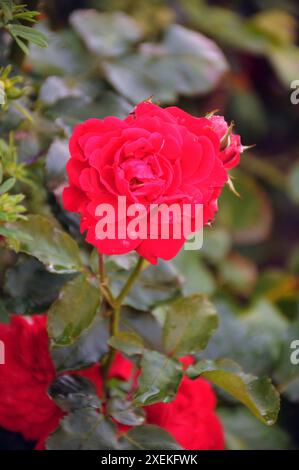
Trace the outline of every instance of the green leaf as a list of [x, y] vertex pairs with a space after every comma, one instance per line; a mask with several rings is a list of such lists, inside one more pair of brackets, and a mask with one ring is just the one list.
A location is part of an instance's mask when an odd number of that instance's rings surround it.
[[135, 428], [131, 429], [127, 434], [121, 436], [121, 448], [125, 450], [143, 450], [141, 449], [150, 450], [183, 450], [170, 434], [163, 429], [157, 426], [151, 425], [145, 425]]
[[252, 375], [244, 373], [241, 367], [233, 361], [228, 359], [221, 359], [214, 361], [208, 360], [202, 361], [188, 368], [186, 373], [192, 379], [202, 376], [206, 378], [224, 390], [242, 403], [259, 419], [267, 425], [273, 425], [276, 421], [279, 410], [280, 402], [278, 393], [271, 383], [270, 379], [266, 378], [258, 378]]
[[170, 355], [178, 357], [198, 352], [204, 349], [207, 345], [210, 338], [218, 327], [218, 316], [216, 310], [206, 297], [200, 294], [182, 298], [170, 304], [165, 305], [158, 308], [159, 315], [165, 316], [163, 335], [163, 341], [166, 352]]
[[109, 415], [113, 417], [117, 421], [122, 424], [129, 426], [139, 426], [143, 424], [145, 420], [145, 414], [142, 408], [136, 407], [131, 402], [119, 397], [115, 397], [108, 401], [108, 411]]
[[14, 238], [20, 243], [19, 251], [24, 252], [37, 258], [46, 265], [47, 269], [51, 272], [68, 273], [80, 271], [82, 267], [79, 248], [76, 242], [65, 232], [54, 226], [46, 217], [38, 215], [29, 215], [26, 221], [20, 221], [11, 225], [11, 227], [21, 231], [23, 235], [30, 237], [27, 241], [23, 240], [23, 236], [19, 238], [18, 232], [14, 234]]
[[167, 357], [155, 351], [146, 351], [142, 357], [141, 366], [141, 374], [138, 381], [138, 389], [135, 396], [135, 403], [138, 405], [147, 405], [159, 402], [163, 402], [166, 403], [172, 400], [175, 396], [182, 377], [182, 365], [177, 361]]
[[1, 184], [0, 189], [0, 194], [3, 194], [7, 192], [15, 185], [16, 179], [17, 178], [12, 177], [10, 178], [8, 178], [5, 182]]
[[42, 264], [34, 258], [24, 255], [22, 255], [18, 260], [17, 264], [8, 269], [5, 274], [3, 289], [8, 298], [6, 304], [10, 311], [23, 314], [31, 314], [34, 312], [46, 312], [50, 306], [58, 297], [59, 291], [66, 282], [71, 279], [72, 275], [66, 275], [49, 273]]
[[16, 39], [22, 38], [24, 40], [32, 43], [44, 48], [47, 47], [47, 40], [44, 34], [41, 32], [30, 27], [22, 25], [15, 24], [11, 24], [9, 29], [11, 33], [14, 37]]
[[223, 357], [228, 357], [238, 362], [244, 369], [249, 370], [256, 375], [265, 375], [276, 369], [279, 360], [284, 339], [287, 323], [277, 308], [272, 304], [264, 299], [255, 302], [247, 311], [237, 309], [232, 305], [227, 302], [221, 302], [216, 304], [220, 319], [220, 325], [215, 335], [213, 336], [204, 352], [204, 358], [214, 360]]
[[268, 58], [282, 83], [289, 89], [291, 84], [293, 80], [297, 79], [299, 75], [299, 47], [290, 45], [286, 47], [273, 47], [268, 49]]
[[108, 342], [112, 347], [128, 355], [142, 354], [144, 350], [144, 345], [142, 340], [136, 333], [130, 332], [121, 332], [116, 335], [111, 337]]
[[116, 433], [115, 426], [107, 420], [106, 420], [104, 416], [93, 409], [78, 409], [61, 420], [59, 428], [47, 438], [46, 446], [47, 450], [109, 450], [118, 449], [119, 447], [116, 437]]
[[[160, 51], [160, 46], [157, 47], [158, 56], [162, 55], [162, 62], [168, 71], [169, 75], [173, 73], [173, 78], [177, 92], [184, 95], [201, 94], [211, 91], [218, 83], [222, 75], [228, 71], [228, 65], [225, 57], [220, 48], [211, 40], [199, 33], [188, 29], [177, 24], [172, 24], [168, 30], [162, 44], [162, 53]], [[150, 45], [150, 50], [155, 46]]]
[[[147, 57], [140, 54], [132, 54], [126, 57], [117, 59], [117, 61], [107, 60], [102, 64], [106, 78], [117, 91], [135, 104], [146, 99], [152, 95], [156, 100], [163, 103], [171, 103], [175, 101], [177, 95], [172, 84], [168, 86], [169, 78], [168, 73], [162, 73], [161, 67], [162, 61], [151, 57]], [[163, 80], [163, 75], [166, 76]]]
[[97, 56], [103, 57], [116, 56], [123, 54], [130, 44], [137, 42], [141, 37], [141, 30], [138, 24], [129, 16], [122, 12], [115, 12], [99, 13], [98, 11], [90, 9], [91, 10], [77, 10], [71, 15], [70, 22], [73, 27], [82, 39], [89, 51]]
[[179, 94], [190, 95], [207, 93], [215, 87], [228, 68], [226, 60], [223, 54], [216, 44], [201, 34], [187, 29], [179, 25], [171, 25], [166, 34], [161, 44], [143, 44], [138, 54], [131, 55], [115, 61], [110, 60], [104, 63], [104, 68], [107, 78], [116, 89], [129, 99], [136, 103], [154, 95], [155, 99], [165, 102], [173, 102]]
[[20, 48], [26, 55], [29, 54], [29, 50], [25, 42], [18, 37], [12, 30], [11, 33], [13, 37], [17, 44]]
[[83, 275], [79, 275], [74, 279], [66, 284], [62, 289], [58, 298], [51, 307], [48, 312], [48, 333], [54, 347], [63, 346], [72, 344], [91, 323], [96, 315], [100, 302], [100, 297], [99, 290], [90, 283]]
[[29, 55], [27, 61], [32, 67], [35, 73], [48, 76], [56, 74], [66, 76], [73, 76], [86, 71], [90, 62], [90, 57], [87, 55], [81, 42], [74, 32], [69, 29], [60, 30], [55, 32], [50, 29], [47, 21], [39, 21], [34, 30], [41, 32], [46, 37], [48, 44], [47, 48], [43, 49], [35, 44], [31, 44], [29, 50]]
[[86, 378], [78, 375], [72, 375], [66, 374], [64, 375], [59, 375], [50, 385], [48, 392], [51, 397], [63, 411], [68, 413], [79, 409], [88, 408], [93, 408], [97, 409], [101, 407], [101, 403], [98, 397], [96, 388], [94, 384]]
[[71, 344], [67, 346], [54, 348], [51, 349], [51, 356], [56, 368], [57, 372], [68, 370], [76, 370], [84, 368], [96, 363], [108, 352], [108, 348], [109, 328], [108, 319], [99, 314], [97, 314], [89, 327], [85, 329], [77, 339]]

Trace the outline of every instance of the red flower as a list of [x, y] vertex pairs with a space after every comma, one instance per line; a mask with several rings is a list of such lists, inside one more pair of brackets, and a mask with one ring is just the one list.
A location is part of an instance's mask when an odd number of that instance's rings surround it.
[[[146, 232], [146, 237], [132, 238], [125, 229], [125, 238], [116, 231], [114, 239], [110, 238], [98, 239], [95, 227], [102, 216], [95, 216], [98, 205], [108, 203], [115, 209], [116, 219], [109, 224], [113, 226], [123, 215], [118, 212], [118, 196], [126, 197], [126, 205], [141, 204], [145, 207], [147, 219], [152, 213], [151, 205], [171, 204], [177, 203], [182, 211], [183, 204], [190, 204], [191, 231], [202, 227], [195, 218], [195, 204], [203, 205], [203, 225], [212, 220], [217, 210], [217, 200], [221, 190], [228, 178], [227, 170], [236, 164], [236, 158], [225, 156], [220, 147], [221, 136], [213, 124], [214, 119], [196, 118], [174, 106], [163, 109], [149, 102], [142, 102], [133, 111], [124, 121], [114, 117], [108, 117], [102, 120], [90, 119], [75, 128], [69, 144], [71, 158], [66, 166], [70, 185], [64, 190], [63, 197], [65, 209], [81, 214], [81, 231], [87, 231], [86, 241], [97, 247], [99, 252], [107, 254], [120, 254], [135, 250], [154, 265], [159, 257], [166, 260], [173, 258], [183, 245], [185, 238], [182, 228], [186, 215], [182, 215], [179, 221], [174, 218], [169, 220], [169, 239], [161, 237], [161, 224], [158, 222], [158, 236], [156, 240]], [[180, 224], [181, 236], [173, 235], [178, 223]], [[131, 218], [124, 223], [127, 230], [130, 219], [136, 216], [131, 214]], [[231, 151], [235, 152], [235, 142]]]
[[[25, 439], [38, 440], [37, 449], [43, 449], [46, 438], [57, 427], [62, 416], [62, 412], [46, 393], [55, 376], [55, 372], [48, 348], [48, 338], [46, 328], [46, 315], [35, 315], [28, 317], [13, 315], [10, 324], [0, 324], [0, 339], [5, 345], [5, 365], [0, 365], [1, 386], [0, 391], [0, 426], [14, 432], [22, 433]], [[158, 425], [170, 432], [179, 443], [186, 449], [220, 449], [224, 448], [222, 427], [214, 411], [216, 399], [211, 387], [205, 380], [199, 379], [192, 381], [185, 377], [182, 382], [175, 400], [168, 404], [156, 404], [145, 408], [147, 416], [147, 422]], [[110, 370], [110, 377], [117, 377], [122, 380], [129, 380], [132, 375], [133, 368], [131, 362], [118, 354]], [[94, 366], [76, 373], [89, 378], [96, 386], [99, 395], [102, 396], [102, 381], [99, 371], [99, 365]], [[191, 362], [186, 358], [185, 365]]]
[[10, 324], [0, 324], [0, 340], [4, 342], [5, 348], [5, 364], [0, 366], [1, 385], [0, 390], [0, 425], [10, 431], [22, 433], [25, 439], [32, 440], [37, 440], [43, 435], [49, 433], [54, 430], [62, 414], [60, 410], [47, 395], [47, 390], [55, 375], [54, 367], [50, 358], [48, 347], [48, 339], [46, 329], [46, 316], [36, 316], [29, 317], [13, 316]]
[[[45, 438], [58, 426], [62, 413], [60, 409], [47, 394], [48, 389], [55, 376], [55, 370], [49, 353], [48, 338], [46, 327], [46, 315], [39, 315], [27, 316], [13, 315], [10, 324], [0, 324], [0, 339], [5, 345], [5, 364], [0, 366], [0, 426], [10, 431], [22, 433], [25, 439], [32, 440], [37, 440]], [[102, 381], [99, 371], [100, 366], [96, 365], [76, 373], [88, 378], [93, 381], [100, 396], [102, 392]], [[130, 376], [132, 364], [123, 358], [118, 358], [118, 368], [114, 364], [111, 371], [113, 375], [125, 380]]]
[[221, 423], [215, 412], [216, 398], [214, 393], [209, 383], [203, 379], [192, 380], [185, 376], [180, 385], [176, 398], [171, 402], [166, 404], [162, 403], [151, 405], [145, 408], [147, 416], [147, 422], [162, 427], [170, 433], [185, 450], [220, 450], [224, 449], [224, 436]]

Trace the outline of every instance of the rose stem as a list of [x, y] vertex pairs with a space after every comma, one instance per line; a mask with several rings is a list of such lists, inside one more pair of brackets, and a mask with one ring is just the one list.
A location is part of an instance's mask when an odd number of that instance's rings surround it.
[[[121, 308], [123, 300], [125, 299], [131, 288], [138, 277], [143, 268], [146, 261], [144, 258], [140, 257], [134, 269], [131, 274], [120, 293], [114, 302], [114, 307], [111, 318], [111, 334], [116, 336], [119, 332], [119, 327]], [[108, 377], [109, 371], [114, 359], [116, 351], [113, 347], [110, 347], [108, 357], [104, 369], [103, 373], [104, 377], [104, 386]]]
[[115, 300], [115, 299], [110, 289], [108, 284], [108, 280], [105, 271], [104, 255], [100, 253], [99, 254], [99, 270], [100, 290], [104, 297], [111, 306], [114, 306]]

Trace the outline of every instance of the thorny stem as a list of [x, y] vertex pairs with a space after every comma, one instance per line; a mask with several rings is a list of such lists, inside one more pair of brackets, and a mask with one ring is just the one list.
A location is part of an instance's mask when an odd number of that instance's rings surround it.
[[[117, 335], [119, 332], [119, 327], [121, 308], [123, 302], [143, 268], [146, 262], [145, 259], [140, 257], [135, 267], [124, 286], [120, 293], [113, 303], [113, 310], [111, 316], [111, 324], [110, 322], [111, 335]], [[113, 362], [116, 352], [116, 350], [111, 346], [110, 348], [106, 362], [104, 366], [103, 375], [104, 380], [105, 396], [107, 393], [106, 383], [109, 373], [110, 368]], [[104, 274], [103, 261], [99, 259], [100, 279], [106, 279]]]

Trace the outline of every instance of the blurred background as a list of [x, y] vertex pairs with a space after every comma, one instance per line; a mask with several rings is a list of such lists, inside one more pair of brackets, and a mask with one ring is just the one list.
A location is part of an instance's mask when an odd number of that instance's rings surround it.
[[[268, 428], [225, 395], [219, 393], [219, 411], [225, 427], [227, 447], [231, 449], [289, 449], [299, 447], [299, 367], [290, 364], [290, 342], [299, 338], [299, 132], [299, 76], [299, 49], [298, 36], [299, 6], [297, 0], [224, 0], [220, 1], [188, 0], [59, 0], [53, 1], [27, 1], [28, 7], [42, 12], [37, 27], [48, 37], [48, 49], [32, 45], [26, 57], [19, 47], [12, 46], [4, 31], [0, 32], [0, 66], [13, 63], [16, 71], [25, 77], [26, 92], [0, 118], [1, 138], [14, 130], [19, 160], [27, 166], [40, 190], [32, 191], [20, 183], [20, 190], [28, 196], [26, 202], [28, 211], [54, 215], [79, 239], [77, 218], [61, 209], [61, 193], [65, 180], [64, 168], [68, 157], [67, 140], [75, 123], [91, 117], [103, 118], [108, 115], [125, 116], [137, 102], [150, 97], [161, 105], [174, 104], [195, 115], [202, 115], [216, 109], [229, 120], [233, 120], [244, 145], [256, 145], [243, 155], [240, 167], [232, 174], [239, 198], [226, 189], [220, 199], [219, 212], [213, 227], [205, 230], [203, 249], [198, 253], [182, 251], [174, 262], [186, 281], [184, 287], [186, 293], [202, 291], [214, 298], [221, 316], [221, 326], [203, 355], [210, 358], [229, 357], [238, 361], [248, 373], [271, 376], [283, 396], [278, 424]], [[1, 283], [0, 318], [4, 319], [8, 312], [28, 313], [45, 311], [56, 297], [65, 276], [47, 273], [39, 263], [23, 257], [22, 261], [0, 246], [0, 279]], [[0, 430], [0, 448], [31, 448], [21, 438]]]

